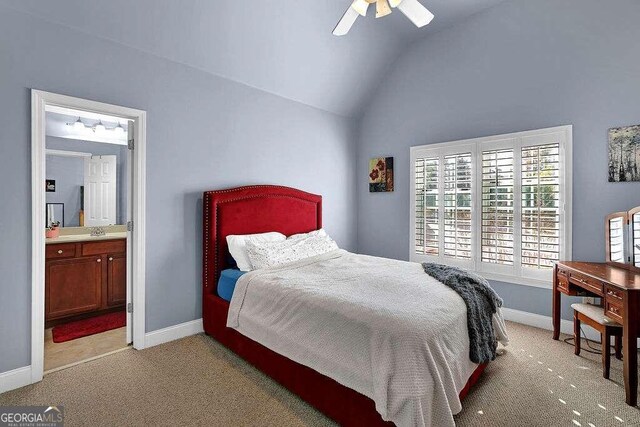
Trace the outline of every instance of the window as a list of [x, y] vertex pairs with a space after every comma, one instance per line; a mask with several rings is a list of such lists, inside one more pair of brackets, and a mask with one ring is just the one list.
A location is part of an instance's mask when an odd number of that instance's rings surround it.
[[439, 262], [471, 269], [491, 279], [546, 287], [550, 285], [554, 262], [571, 257], [571, 160], [572, 126], [554, 128], [411, 148], [412, 187], [411, 256], [412, 261]]

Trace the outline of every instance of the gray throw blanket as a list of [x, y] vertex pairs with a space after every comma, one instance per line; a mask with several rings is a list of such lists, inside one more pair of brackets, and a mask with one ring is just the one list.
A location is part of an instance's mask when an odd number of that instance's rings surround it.
[[475, 363], [481, 364], [496, 359], [497, 340], [493, 326], [492, 319], [498, 308], [502, 306], [503, 301], [490, 286], [486, 279], [465, 270], [450, 266], [434, 263], [423, 263], [422, 265], [426, 273], [455, 291], [461, 296], [467, 306], [467, 321], [470, 344], [470, 360]]

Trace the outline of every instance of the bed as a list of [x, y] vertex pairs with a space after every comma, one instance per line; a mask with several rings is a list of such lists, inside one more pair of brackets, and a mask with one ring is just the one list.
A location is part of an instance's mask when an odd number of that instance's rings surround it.
[[[394, 425], [385, 421], [376, 409], [376, 405], [372, 399], [303, 364], [294, 361], [270, 349], [227, 326], [230, 303], [217, 295], [217, 281], [221, 271], [228, 267], [230, 263], [226, 239], [227, 234], [251, 234], [277, 231], [286, 235], [308, 232], [322, 228], [322, 197], [288, 187], [260, 185], [205, 192], [203, 199], [203, 322], [205, 332], [263, 372], [341, 425], [349, 426], [362, 425], [373, 426]], [[458, 387], [460, 399], [464, 398], [483, 372], [487, 364], [482, 364], [474, 367], [463, 387]]]

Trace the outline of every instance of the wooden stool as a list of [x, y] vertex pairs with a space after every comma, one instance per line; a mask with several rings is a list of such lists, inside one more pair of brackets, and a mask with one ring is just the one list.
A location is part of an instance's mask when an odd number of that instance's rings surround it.
[[601, 340], [603, 371], [603, 377], [609, 380], [610, 366], [610, 340], [611, 336], [615, 336], [615, 356], [618, 360], [622, 358], [621, 347], [621, 341], [623, 329], [621, 325], [617, 323], [613, 320], [605, 316], [603, 307], [590, 304], [575, 303], [570, 306], [574, 309], [574, 332], [575, 354], [579, 355], [581, 350], [580, 339], [580, 328], [581, 322], [585, 323], [600, 332], [601, 336]]

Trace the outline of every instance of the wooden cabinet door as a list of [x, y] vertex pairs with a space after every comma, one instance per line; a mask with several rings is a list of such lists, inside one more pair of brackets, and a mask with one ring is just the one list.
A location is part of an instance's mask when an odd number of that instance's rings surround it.
[[108, 283], [107, 290], [107, 305], [110, 307], [126, 304], [126, 293], [127, 289], [126, 284], [126, 254], [119, 254], [117, 255], [108, 255], [107, 262], [107, 279]]
[[46, 320], [94, 311], [100, 309], [102, 301], [102, 257], [85, 257], [62, 260], [52, 260], [46, 262], [45, 315]]

